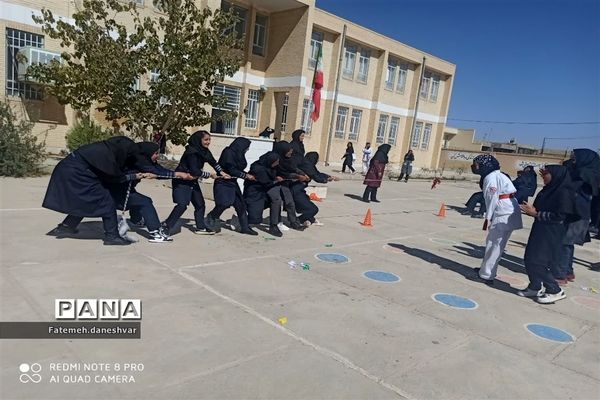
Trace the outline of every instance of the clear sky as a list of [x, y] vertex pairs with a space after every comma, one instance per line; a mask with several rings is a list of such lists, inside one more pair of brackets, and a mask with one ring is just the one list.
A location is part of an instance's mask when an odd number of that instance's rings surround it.
[[469, 122], [455, 119], [530, 122], [600, 122], [600, 0], [316, 0], [317, 7], [455, 64], [457, 68], [447, 124], [454, 127], [476, 128], [476, 138], [503, 142], [515, 138], [518, 142], [541, 146], [544, 137], [593, 137], [588, 139], [568, 140], [547, 140], [547, 148], [568, 148], [587, 147], [600, 150], [600, 125], [515, 125]]

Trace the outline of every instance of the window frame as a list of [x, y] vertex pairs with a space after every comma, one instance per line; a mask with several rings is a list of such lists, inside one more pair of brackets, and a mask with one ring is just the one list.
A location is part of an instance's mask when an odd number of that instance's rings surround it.
[[244, 121], [244, 127], [250, 129], [257, 129], [258, 125], [258, 121], [260, 113], [260, 90], [249, 89], [247, 96], [246, 111]]
[[[269, 19], [267, 15], [257, 13], [255, 16], [254, 27], [254, 31], [252, 47], [252, 54], [264, 57], [266, 55], [267, 45], [268, 27]], [[263, 34], [263, 41], [262, 46], [256, 44], [257, 36], [257, 28], [258, 26], [262, 27], [264, 31]], [[258, 18], [264, 18], [264, 24], [258, 23]], [[256, 48], [260, 49], [260, 52], [255, 52]]]
[[28, 100], [43, 100], [44, 95], [43, 90], [37, 88], [36, 86], [29, 83], [20, 81], [18, 77], [18, 69], [19, 63], [16, 57], [20, 49], [24, 47], [31, 47], [44, 49], [45, 40], [45, 36], [43, 35], [19, 29], [9, 27], [5, 27], [5, 54], [6, 58], [5, 65], [5, 95], [13, 97], [22, 97]]
[[308, 68], [313, 70], [316, 68], [318, 53], [319, 55], [319, 47], [321, 50], [323, 49], [324, 33], [319, 31], [313, 30], [311, 34], [311, 40], [309, 48], [310, 53], [308, 63]]
[[[345, 134], [346, 125], [348, 118], [349, 107], [343, 106], [337, 106], [336, 119], [334, 134], [334, 139], [344, 139], [346, 135]], [[344, 110], [344, 113], [340, 112]]]
[[[368, 77], [370, 62], [371, 51], [369, 49], [361, 48], [358, 55], [358, 64], [357, 79], [356, 77], [357, 82], [366, 84], [368, 81]], [[361, 73], [362, 67], [364, 65], [366, 65], [364, 74]], [[364, 75], [364, 78], [361, 77]]]
[[348, 138], [349, 141], [358, 141], [360, 133], [360, 128], [362, 120], [362, 110], [358, 109], [352, 109], [350, 116], [350, 122]]
[[289, 94], [286, 93], [283, 100], [282, 105], [282, 113], [280, 127], [280, 131], [285, 134], [287, 127], [287, 118], [289, 102]]
[[424, 125], [422, 138], [421, 139], [420, 149], [423, 150], [428, 150], [429, 145], [433, 128], [433, 124], [429, 123], [425, 123]]
[[415, 124], [414, 130], [411, 134], [410, 148], [418, 149], [420, 145], [421, 135], [421, 133], [423, 129], [423, 122], [419, 121], [418, 120]]
[[[404, 94], [406, 89], [407, 78], [408, 72], [408, 65], [405, 63], [400, 63], [397, 67], [398, 76], [396, 81], [395, 90], [397, 93]], [[400, 87], [401, 82], [402, 82], [402, 86]]]
[[[232, 29], [237, 32], [237, 39], [245, 39], [247, 31], [247, 25], [248, 15], [250, 10], [235, 3], [233, 3], [227, 0], [222, 0], [221, 5], [221, 9], [227, 12], [233, 8], [233, 13], [236, 17], [236, 21]], [[229, 30], [227, 29], [225, 34], [229, 34]]]
[[[395, 60], [389, 57], [388, 56], [388, 60], [386, 70], [386, 78], [384, 82], [384, 89], [389, 91], [393, 91], [395, 86], [397, 64]], [[390, 80], [390, 76], [391, 74], [391, 78]]]
[[[345, 79], [352, 80], [354, 79], [354, 75], [356, 64], [358, 48], [356, 45], [350, 44], [346, 44], [344, 49], [344, 53], [342, 69], [342, 77]], [[352, 60], [350, 63], [350, 58]]]
[[400, 118], [395, 116], [392, 116], [390, 120], [390, 124], [389, 128], [386, 143], [395, 146], [397, 142], [398, 131], [400, 126]]
[[310, 98], [304, 98], [303, 100], [302, 113], [301, 128], [305, 131], [307, 135], [310, 135], [310, 132], [312, 127], [312, 123], [311, 114], [312, 110], [309, 110], [309, 105], [312, 103]]
[[387, 123], [389, 119], [389, 115], [385, 114], [380, 114], [378, 122], [378, 126], [375, 140], [376, 144], [381, 144], [385, 143], [385, 139], [387, 127]]

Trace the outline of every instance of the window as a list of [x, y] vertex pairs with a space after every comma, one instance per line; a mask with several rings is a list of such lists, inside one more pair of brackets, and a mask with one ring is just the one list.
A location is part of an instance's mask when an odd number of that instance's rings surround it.
[[425, 127], [423, 131], [423, 136], [421, 144], [421, 149], [423, 150], [427, 150], [429, 144], [432, 128], [432, 124], [425, 124]]
[[356, 53], [357, 51], [356, 46], [351, 45], [347, 45], [345, 49], [343, 68], [342, 76], [347, 79], [354, 79], [354, 71], [356, 59]]
[[218, 119], [227, 111], [235, 111], [239, 110], [241, 93], [241, 89], [236, 87], [221, 84], [217, 84], [213, 89], [213, 94], [216, 96], [221, 96], [225, 98], [225, 104], [218, 106], [213, 106], [211, 118], [212, 117], [211, 131], [213, 132], [233, 135], [236, 134], [237, 122], [237, 118], [234, 118], [228, 121]]
[[[247, 14], [248, 10], [237, 5], [233, 5], [227, 1], [222, 0], [222, 7], [223, 11], [228, 12], [232, 9], [232, 13], [236, 16], [236, 22], [234, 23], [233, 30], [235, 30], [237, 34], [237, 38], [239, 39], [243, 38], [246, 32], [246, 24]], [[226, 33], [230, 33], [227, 30]]]
[[433, 74], [429, 72], [425, 72], [423, 79], [420, 93], [420, 97], [425, 100], [428, 100], [432, 102], [436, 102], [438, 97], [440, 82], [440, 76], [436, 74]]
[[406, 85], [407, 77], [407, 65], [405, 64], [401, 64], [398, 68], [398, 78], [396, 86], [396, 91], [399, 93], [404, 93]]
[[150, 71], [149, 78], [150, 82], [157, 82], [159, 78], [160, 74], [158, 68], [154, 68]]
[[361, 49], [359, 57], [359, 63], [357, 79], [360, 82], [365, 83], [367, 82], [369, 65], [370, 57], [370, 51], [365, 49]]
[[133, 91], [139, 91], [141, 88], [140, 82], [140, 78], [138, 77], [137, 76], [134, 80], [134, 81], [130, 87]]
[[396, 63], [393, 59], [388, 59], [388, 63], [387, 67], [385, 85], [385, 89], [389, 90], [393, 90], [396, 74]]
[[337, 138], [343, 139], [345, 136], [345, 131], [346, 123], [348, 112], [348, 108], [346, 107], [338, 107], [337, 115], [336, 119], [335, 132], [334, 137]]
[[360, 110], [353, 109], [350, 121], [349, 135], [348, 138], [351, 141], [357, 141], [359, 136], [361, 120], [362, 115], [362, 111]]
[[430, 101], [435, 102], [437, 101], [439, 89], [440, 81], [440, 77], [436, 75], [435, 74], [432, 78], [431, 86]]
[[387, 143], [391, 145], [396, 145], [397, 135], [399, 124], [399, 118], [397, 117], [392, 117], [391, 119], [390, 126]]
[[423, 127], [423, 123], [421, 122], [416, 122], [414, 130], [412, 135], [411, 142], [411, 148], [417, 148], [419, 145], [421, 133]]
[[387, 127], [388, 115], [383, 115], [382, 113], [379, 118], [379, 122], [376, 137], [376, 143], [380, 144], [384, 142], [386, 129]]
[[134, 2], [138, 5], [144, 5], [144, 0], [135, 0]]
[[281, 132], [285, 132], [287, 128], [287, 115], [288, 111], [289, 95], [285, 94], [283, 101], [282, 108], [282, 113], [280, 129]]
[[23, 96], [27, 99], [34, 99], [41, 100], [43, 97], [43, 92], [36, 87], [27, 83], [18, 81], [18, 63], [16, 59], [17, 52], [23, 47], [33, 47], [42, 48], [44, 44], [44, 36], [14, 29], [6, 28], [6, 81], [5, 85], [6, 91], [6, 95], [11, 96]]
[[[163, 6], [163, 2], [166, 0], [153, 0], [152, 2], [155, 9], [161, 12], [165, 12], [165, 7]], [[137, 0], [136, 1], [137, 3]]]
[[[312, 123], [311, 117], [312, 107], [312, 102], [308, 99], [304, 99], [303, 102], [302, 114], [301, 127], [306, 133], [310, 132], [310, 130]], [[309, 109], [310, 106], [310, 111]]]
[[253, 54], [264, 56], [265, 54], [266, 37], [267, 31], [267, 18], [268, 17], [256, 14], [254, 33], [253, 46]]
[[317, 62], [317, 58], [320, 50], [322, 50], [323, 42], [323, 33], [314, 31], [313, 30], [311, 38], [310, 50], [309, 61], [309, 68], [314, 69]]
[[256, 129], [257, 125], [259, 106], [260, 91], [250, 89], [248, 92], [248, 97], [246, 109], [245, 127], [247, 128]]

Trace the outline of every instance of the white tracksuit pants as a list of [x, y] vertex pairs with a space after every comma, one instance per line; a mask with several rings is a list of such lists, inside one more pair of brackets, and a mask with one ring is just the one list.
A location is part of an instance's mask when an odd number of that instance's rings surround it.
[[480, 268], [479, 275], [482, 279], [491, 280], [495, 278], [499, 262], [502, 256], [508, 241], [513, 231], [514, 230], [508, 228], [507, 224], [499, 224], [490, 226], [486, 240], [486, 245], [485, 254]]

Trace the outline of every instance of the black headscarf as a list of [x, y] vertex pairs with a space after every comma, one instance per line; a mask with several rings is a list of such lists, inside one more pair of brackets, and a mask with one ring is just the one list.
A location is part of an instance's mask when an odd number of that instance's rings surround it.
[[158, 143], [152, 142], [140, 142], [135, 144], [136, 148], [136, 152], [128, 162], [128, 166], [138, 168], [151, 166], [155, 163], [152, 160], [152, 156], [159, 151], [159, 147]]
[[478, 164], [479, 168], [475, 172], [482, 177], [482, 179], [492, 172], [500, 169], [500, 165], [497, 159], [491, 155], [487, 154], [482, 154], [475, 157], [473, 161]]
[[249, 139], [242, 137], [237, 137], [230, 145], [223, 150], [219, 163], [222, 166], [227, 170], [226, 166], [226, 162], [222, 160], [225, 154], [232, 159], [229, 162], [233, 161], [235, 163], [235, 167], [241, 171], [245, 169], [247, 165], [247, 161], [245, 156], [246, 150], [250, 148], [251, 142]]
[[272, 165], [275, 161], [280, 160], [280, 155], [273, 151], [268, 151], [270, 152], [265, 153], [254, 163], [253, 164], [259, 165], [264, 167], [272, 169]]
[[137, 148], [133, 140], [123, 136], [116, 136], [103, 141], [93, 143], [82, 146], [76, 150], [76, 153], [82, 157], [89, 165], [110, 177], [118, 177], [124, 174], [128, 163], [137, 154]]
[[371, 158], [371, 163], [376, 160], [384, 163], [388, 163], [389, 162], [388, 158], [388, 154], [392, 147], [388, 144], [383, 144], [379, 146], [372, 159]]
[[586, 184], [586, 190], [593, 196], [597, 196], [600, 192], [600, 158], [597, 153], [589, 149], [575, 149], [573, 151], [575, 158], [574, 162], [572, 165], [572, 176], [574, 180], [579, 180]]
[[298, 174], [298, 162], [294, 155], [288, 158], [286, 155], [290, 149], [292, 149], [291, 144], [286, 141], [280, 141], [275, 144], [275, 151], [280, 157], [280, 162], [277, 168], [278, 172], [282, 177], [287, 178], [293, 178], [292, 174]]
[[199, 130], [194, 133], [190, 136], [188, 140], [188, 144], [185, 148], [184, 156], [187, 152], [189, 154], [196, 153], [200, 155], [203, 160], [211, 165], [217, 164], [214, 157], [208, 148], [202, 145], [202, 138], [206, 135], [211, 135], [207, 131]]
[[292, 134], [292, 140], [290, 144], [295, 153], [302, 157], [304, 157], [305, 153], [305, 150], [303, 142], [299, 139], [302, 134], [305, 134], [305, 131], [301, 129], [297, 129], [299, 130], [295, 130]]
[[561, 165], [547, 165], [544, 169], [550, 173], [552, 178], [549, 184], [545, 186], [537, 195], [533, 204], [538, 211], [547, 211], [569, 215], [577, 215], [575, 200], [575, 191], [569, 174], [567, 168]]
[[301, 164], [300, 165], [300, 169], [306, 173], [309, 177], [314, 178], [319, 172], [316, 167], [319, 158], [319, 154], [316, 152], [310, 152], [305, 155]]

